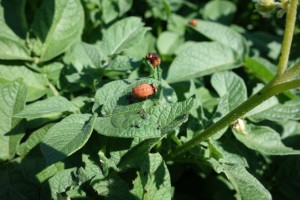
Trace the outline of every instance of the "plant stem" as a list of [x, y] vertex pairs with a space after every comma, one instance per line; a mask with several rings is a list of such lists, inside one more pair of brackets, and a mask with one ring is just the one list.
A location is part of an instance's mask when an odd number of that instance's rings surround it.
[[177, 156], [206, 140], [210, 137], [215, 134], [222, 129], [230, 125], [235, 121], [243, 116], [252, 109], [264, 101], [273, 96], [284, 91], [300, 86], [300, 80], [296, 80], [292, 81], [291, 79], [295, 77], [300, 70], [300, 63], [298, 63], [293, 67], [286, 72], [287, 65], [289, 57], [293, 36], [296, 19], [298, 0], [291, 0], [290, 6], [288, 4], [287, 11], [286, 26], [282, 45], [281, 54], [279, 61], [277, 73], [273, 80], [258, 92], [218, 121], [205, 130], [201, 133], [197, 135], [192, 139], [180, 146], [168, 155], [166, 159], [171, 160]]
[[283, 74], [279, 77], [277, 77], [278, 80], [277, 81], [278, 83], [282, 83], [285, 82], [290, 81], [294, 78], [299, 74], [300, 74], [300, 62], [297, 63], [292, 67], [289, 69]]
[[54, 96], [59, 96], [59, 92], [57, 90], [54, 85], [52, 85], [49, 81], [48, 85]]
[[294, 32], [294, 30], [296, 19], [297, 10], [298, 0], [291, 0], [290, 6], [289, 4], [287, 7], [286, 27], [285, 29], [283, 41], [282, 43], [281, 54], [278, 65], [277, 77], [278, 76], [284, 73], [287, 67], [287, 65], [289, 57], [291, 45]]
[[222, 129], [232, 124], [233, 122], [242, 117], [248, 112], [255, 107], [260, 104], [264, 101], [273, 96], [284, 91], [300, 86], [300, 80], [295, 80], [288, 82], [284, 83], [273, 86], [268, 85], [251, 97], [232, 111], [215, 123], [201, 133], [197, 135], [192, 139], [182, 145], [176, 149], [169, 155], [167, 159], [171, 160], [185, 151], [197, 145], [206, 140], [213, 135]]

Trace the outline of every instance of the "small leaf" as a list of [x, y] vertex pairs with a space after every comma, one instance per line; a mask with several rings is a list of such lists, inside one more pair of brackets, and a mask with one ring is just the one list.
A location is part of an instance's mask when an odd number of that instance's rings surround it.
[[79, 72], [81, 72], [84, 67], [87, 67], [98, 68], [102, 66], [102, 60], [104, 56], [103, 56], [100, 48], [99, 45], [85, 43], [83, 42], [79, 42], [69, 48], [64, 57], [64, 62], [68, 63], [72, 63]]
[[15, 117], [25, 118], [30, 119], [44, 118], [61, 114], [64, 112], [74, 112], [76, 111], [76, 107], [69, 101], [65, 98], [61, 96], [54, 96], [44, 100], [38, 101], [31, 104], [27, 106], [20, 112], [15, 115]]
[[104, 179], [97, 176], [94, 177], [91, 181], [91, 185], [98, 194], [105, 197], [109, 200], [122, 199], [131, 199], [131, 196], [129, 192], [128, 184], [116, 175], [113, 175], [109, 177]]
[[212, 85], [219, 95], [221, 97], [227, 94], [228, 94], [229, 109], [232, 110], [242, 103], [246, 100], [247, 100], [247, 89], [245, 84], [243, 80], [233, 72], [220, 72], [214, 74], [211, 79], [211, 83]]
[[105, 31], [103, 33], [103, 40], [101, 44], [101, 48], [106, 55], [110, 56], [121, 53], [123, 51], [138, 43], [143, 39], [145, 34], [145, 33], [150, 29], [142, 27], [145, 25], [141, 22], [141, 19], [137, 17], [129, 17], [115, 23]]
[[27, 155], [30, 151], [31, 150], [41, 142], [44, 136], [47, 132], [53, 125], [54, 124], [48, 124], [43, 127], [31, 133], [28, 139], [18, 147], [17, 151], [18, 155], [23, 156]]
[[281, 141], [281, 139], [278, 133], [269, 127], [261, 126], [248, 125], [247, 127], [246, 125], [246, 131], [244, 134], [236, 131], [233, 129], [234, 134], [236, 138], [246, 146], [251, 149], [259, 152], [266, 155], [299, 155], [300, 151], [285, 146]]
[[167, 167], [159, 153], [154, 154], [149, 154], [149, 158], [145, 159], [143, 163], [141, 163], [140, 170], [138, 173], [138, 175], [133, 184], [133, 188], [131, 192], [135, 197], [137, 199], [151, 200], [170, 199], [172, 198], [172, 194], [170, 178], [169, 172]]
[[172, 55], [176, 50], [178, 46], [183, 43], [183, 37], [177, 33], [166, 31], [162, 33], [161, 33], [159, 37], [158, 38], [157, 43], [157, 47], [160, 53], [160, 54], [167, 55]]
[[[67, 169], [58, 173], [52, 177], [48, 180], [50, 191], [51, 189], [51, 199], [57, 199], [57, 195], [61, 193], [64, 193], [71, 189], [70, 188], [70, 187], [75, 185], [76, 183], [75, 177], [76, 169], [74, 168], [70, 168], [72, 169]], [[42, 198], [46, 198], [46, 194], [42, 194]]]
[[211, 155], [217, 154], [217, 155], [216, 159], [220, 159], [219, 161], [223, 163], [231, 164], [235, 164], [240, 165], [246, 167], [248, 167], [248, 165], [247, 161], [245, 157], [243, 157], [243, 153], [237, 143], [237, 141], [233, 141], [230, 139], [221, 139], [223, 140], [214, 141], [216, 140], [211, 140], [209, 144], [210, 154], [213, 154]]
[[27, 87], [27, 101], [32, 101], [37, 99], [41, 97], [47, 93], [47, 88], [48, 82], [46, 78], [42, 75], [34, 72], [30, 70], [24, 66], [10, 66], [0, 65], [0, 82], [6, 82], [15, 80], [19, 78], [23, 78], [23, 81]]
[[132, 147], [123, 155], [122, 156], [120, 160], [119, 159], [118, 168], [121, 170], [123, 170], [127, 168], [135, 168], [139, 167], [141, 162], [143, 162], [150, 152], [150, 151], [153, 147], [153, 145], [157, 144], [157, 143], [159, 139], [157, 138], [153, 139], [147, 139], [140, 142], [136, 145]]
[[230, 182], [231, 182], [237, 193], [235, 195], [238, 200], [255, 200], [259, 199], [270, 200], [272, 199], [271, 195], [267, 189], [253, 176], [242, 166], [236, 165], [228, 165], [224, 164], [223, 166], [223, 170]]
[[248, 46], [247, 46], [245, 38], [237, 32], [230, 28], [226, 26], [213, 22], [206, 21], [202, 20], [198, 20], [198, 26], [194, 29], [196, 30], [211, 40], [219, 42], [227, 46], [232, 48], [240, 57], [242, 57], [248, 54]]
[[220, 71], [226, 70], [238, 67], [241, 63], [235, 52], [229, 47], [216, 42], [201, 42], [197, 43], [193, 42], [189, 42], [184, 45], [177, 51], [177, 55], [175, 59], [171, 64], [167, 78], [168, 83], [173, 83], [188, 80], [210, 74]]
[[56, 0], [52, 1], [43, 1], [42, 6], [38, 9], [33, 22], [32, 30], [37, 37], [37, 39], [34, 44], [34, 49], [40, 58], [40, 62], [44, 62], [49, 60], [59, 55], [65, 51], [69, 46], [79, 40], [81, 35], [84, 23], [84, 14], [83, 9], [79, 1], [66, 0]]
[[224, 23], [229, 24], [233, 18], [235, 13], [237, 9], [235, 4], [229, 1], [223, 0], [221, 1], [211, 1], [205, 4], [203, 11], [203, 18], [208, 21], [217, 21], [221, 23], [223, 22]]
[[9, 84], [0, 86], [0, 144], [1, 148], [0, 155], [0, 161], [10, 159], [14, 157], [16, 150], [21, 140], [24, 135], [23, 128], [24, 130], [24, 125], [20, 120], [13, 117], [15, 113], [21, 111], [25, 105], [26, 93], [26, 88], [21, 80], [17, 80]]
[[78, 150], [82, 148], [89, 138], [92, 132], [96, 117], [88, 114], [74, 114], [67, 117], [60, 122], [56, 124], [52, 127], [49, 130], [46, 134], [41, 144], [41, 149], [45, 159], [46, 159], [48, 165], [52, 164], [63, 159], [72, 154]]
[[128, 71], [134, 69], [135, 61], [131, 58], [127, 56], [122, 55], [118, 55], [108, 63], [108, 65], [103, 68], [106, 70], [121, 71]]
[[119, 16], [122, 16], [123, 15], [131, 9], [133, 2], [133, 0], [118, 0], [118, 6], [119, 12]]
[[118, 13], [115, 3], [116, 5], [115, 1], [107, 0], [103, 0], [101, 1], [102, 5], [101, 4], [102, 8], [102, 18], [103, 20], [106, 24], [109, 23], [118, 17]]
[[246, 57], [245, 60], [245, 66], [249, 71], [250, 69], [251, 74], [265, 83], [267, 83], [273, 78], [276, 73], [277, 67], [273, 64], [268, 61], [268, 60], [258, 57], [250, 58], [251, 57]]

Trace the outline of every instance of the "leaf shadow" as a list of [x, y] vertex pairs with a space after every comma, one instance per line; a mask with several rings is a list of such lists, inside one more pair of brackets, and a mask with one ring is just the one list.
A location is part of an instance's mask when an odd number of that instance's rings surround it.
[[69, 156], [57, 150], [45, 143], [41, 142], [40, 147], [41, 150], [46, 160], [46, 163], [49, 167], [52, 164], [57, 163], [55, 162], [61, 161], [68, 157]]
[[3, 8], [3, 15], [5, 23], [17, 36], [23, 39], [27, 38], [26, 37], [26, 32], [27, 26], [25, 17], [23, 16], [24, 12], [25, 6], [26, 1], [20, 1], [22, 2], [17, 1], [7, 0], [3, 0], [1, 1], [1, 5]]

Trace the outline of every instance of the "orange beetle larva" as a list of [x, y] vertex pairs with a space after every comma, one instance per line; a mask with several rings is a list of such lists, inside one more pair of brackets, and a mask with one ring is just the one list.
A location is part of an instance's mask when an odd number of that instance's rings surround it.
[[155, 69], [156, 67], [156, 66], [161, 64], [161, 60], [158, 54], [156, 53], [147, 53], [146, 55], [146, 59], [151, 62], [152, 65]]
[[192, 26], [195, 27], [197, 27], [198, 23], [196, 19], [190, 19], [188, 23]]
[[157, 87], [153, 84], [148, 84], [144, 83], [144, 84], [139, 85], [133, 88], [132, 89], [132, 96], [137, 99], [145, 99], [157, 92]]

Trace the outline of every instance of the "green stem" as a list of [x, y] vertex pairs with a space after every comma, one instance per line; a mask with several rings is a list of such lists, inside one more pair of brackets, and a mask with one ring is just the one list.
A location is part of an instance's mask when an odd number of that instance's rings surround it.
[[49, 82], [48, 85], [50, 89], [54, 96], [59, 96], [59, 92], [58, 91], [55, 87], [54, 85]]
[[255, 107], [260, 104], [264, 101], [273, 96], [284, 91], [300, 86], [300, 80], [296, 80], [288, 82], [272, 86], [268, 85], [247, 100], [236, 108], [221, 119], [212, 125], [201, 133], [197, 135], [192, 139], [182, 145], [176, 149], [169, 155], [167, 159], [170, 160], [174, 159], [177, 156], [181, 154], [185, 151], [197, 145], [206, 140], [219, 131], [228, 126], [238, 119], [244, 116], [248, 112]]
[[285, 29], [283, 41], [282, 43], [281, 54], [278, 65], [277, 77], [284, 73], [287, 67], [287, 65], [289, 57], [291, 45], [294, 32], [294, 30], [296, 19], [297, 10], [298, 0], [291, 0], [291, 2], [289, 6], [287, 8], [286, 27]]
[[277, 81], [278, 83], [282, 83], [285, 82], [290, 81], [298, 75], [300, 74], [300, 62], [297, 63], [283, 74], [279, 77], [277, 77], [278, 80]]
[[282, 45], [281, 54], [279, 61], [277, 73], [273, 80], [262, 89], [258, 92], [225, 116], [205, 130], [201, 133], [197, 135], [192, 139], [182, 145], [169, 154], [167, 159], [172, 160], [177, 156], [206, 140], [219, 131], [224, 128], [230, 125], [235, 121], [243, 116], [252, 109], [264, 101], [273, 96], [284, 91], [300, 86], [300, 80], [290, 81], [298, 74], [300, 70], [300, 62], [286, 72], [287, 65], [293, 36], [296, 19], [298, 0], [291, 0], [290, 4], [287, 8], [286, 26]]

